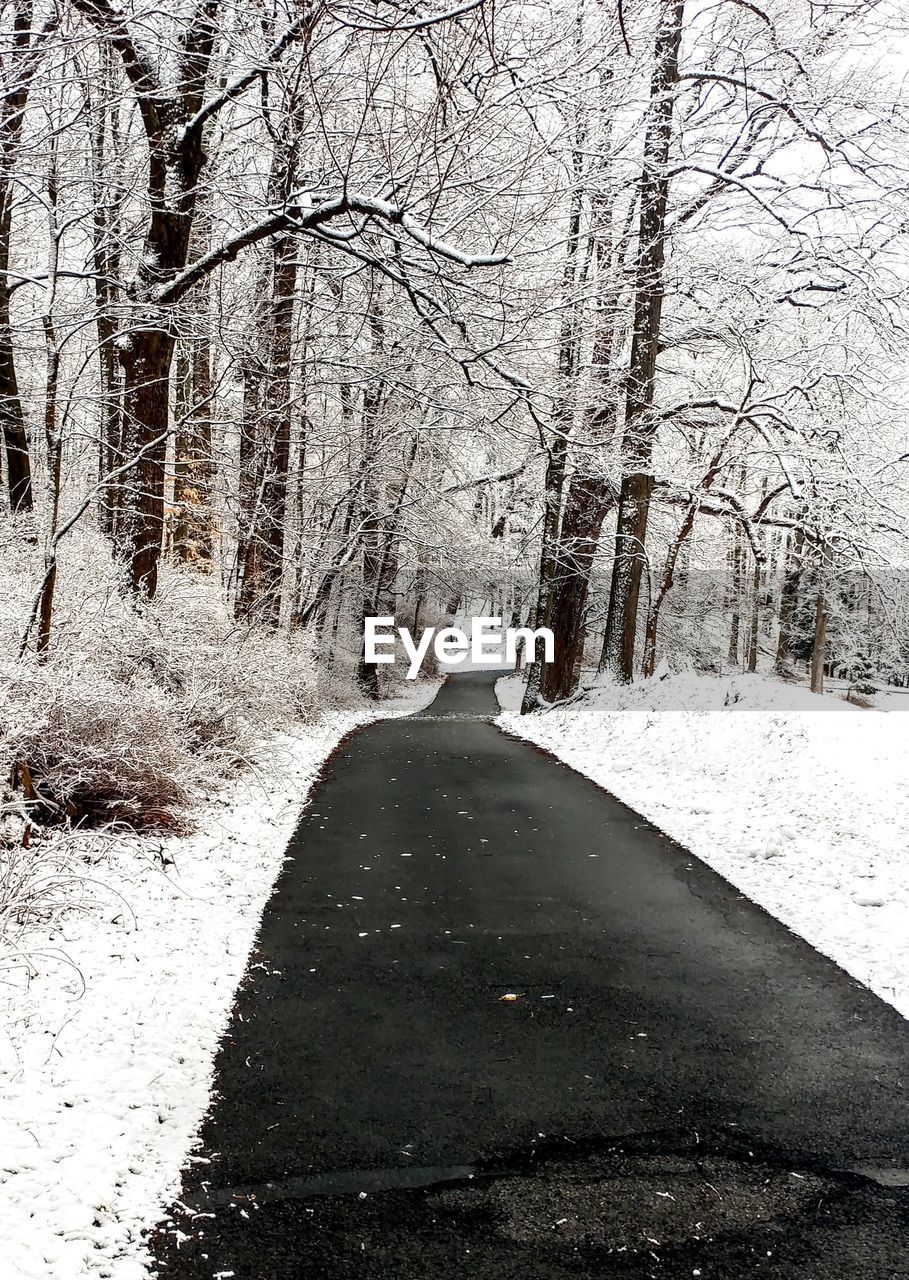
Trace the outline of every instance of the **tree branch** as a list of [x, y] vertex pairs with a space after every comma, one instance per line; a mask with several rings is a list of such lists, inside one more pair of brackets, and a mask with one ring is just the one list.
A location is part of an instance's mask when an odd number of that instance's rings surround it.
[[153, 96], [161, 90], [151, 59], [135, 42], [129, 32], [125, 16], [114, 9], [108, 0], [73, 0], [74, 6], [92, 25], [105, 34], [120, 57], [127, 77], [135, 90], [146, 131], [149, 136], [157, 136], [161, 130], [161, 119]]
[[[346, 192], [338, 196], [321, 199], [308, 208], [290, 204], [242, 230], [188, 267], [159, 291], [155, 299], [161, 306], [176, 303], [200, 280], [222, 265], [235, 259], [242, 250], [280, 232], [301, 233], [313, 230], [335, 219], [354, 213], [399, 226], [414, 240], [429, 251], [467, 268], [507, 263], [508, 255], [469, 255], [441, 240], [435, 238], [410, 217], [403, 208], [358, 192]], [[344, 242], [336, 239], [339, 248], [344, 249]]]
[[309, 34], [322, 10], [322, 5], [308, 0], [302, 17], [292, 24], [271, 47], [266, 54], [263, 63], [237, 76], [226, 84], [220, 92], [200, 107], [184, 127], [184, 136], [199, 132], [207, 120], [240, 95], [251, 85], [266, 75], [271, 67], [277, 63], [287, 48], [304, 34]]

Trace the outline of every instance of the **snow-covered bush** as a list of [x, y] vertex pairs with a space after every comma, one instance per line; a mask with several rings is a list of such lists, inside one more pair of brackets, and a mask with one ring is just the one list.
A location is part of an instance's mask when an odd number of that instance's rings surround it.
[[255, 758], [260, 744], [279, 730], [317, 719], [324, 710], [349, 706], [360, 697], [355, 687], [355, 657], [338, 654], [329, 669], [319, 660], [309, 635], [288, 636], [236, 621], [225, 605], [220, 582], [187, 570], [164, 568], [155, 601], [135, 605], [124, 591], [107, 541], [88, 525], [74, 533], [61, 560], [50, 654], [44, 663], [16, 657], [32, 594], [41, 574], [40, 557], [18, 537], [0, 538], [0, 767], [8, 778], [14, 770], [19, 794], [35, 822], [87, 825], [118, 823], [139, 830], [183, 830], [192, 825], [192, 810], [199, 797], [216, 789], [220, 780]]
[[200, 781], [200, 758], [194, 754], [189, 724], [177, 717], [165, 693], [148, 682], [121, 683], [107, 675], [88, 674], [64, 681], [52, 666], [24, 671], [4, 681], [3, 754], [11, 765], [34, 817], [41, 823], [64, 820], [93, 825], [113, 822], [126, 824], [138, 830], [186, 830], [194, 785]]

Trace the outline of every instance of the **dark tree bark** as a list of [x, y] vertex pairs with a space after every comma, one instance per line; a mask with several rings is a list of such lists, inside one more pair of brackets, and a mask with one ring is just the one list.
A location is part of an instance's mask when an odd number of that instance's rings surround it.
[[[314, 564], [321, 566], [328, 562], [327, 570], [320, 570], [318, 580], [310, 586], [310, 598], [305, 603], [301, 600], [295, 625], [303, 629], [313, 625], [323, 627], [330, 607], [332, 592], [342, 584], [345, 570], [357, 550], [357, 538], [352, 534], [354, 520], [360, 509], [365, 459], [361, 452], [358, 468], [348, 490], [332, 507], [323, 523], [319, 547], [314, 557]], [[339, 383], [338, 392], [344, 434], [349, 441], [354, 436], [355, 406], [350, 382], [345, 378]], [[339, 588], [334, 625], [337, 629], [342, 603], [342, 594]], [[339, 534], [334, 533], [336, 519], [344, 512]], [[329, 542], [334, 534], [337, 545], [333, 554], [329, 554]]]
[[[405, 211], [381, 199], [348, 190], [314, 204], [293, 199], [292, 164], [285, 165], [281, 197], [261, 220], [236, 232], [203, 256], [187, 265], [199, 183], [205, 161], [202, 136], [206, 123], [255, 82], [267, 85], [269, 70], [294, 41], [308, 45], [314, 27], [324, 12], [323, 6], [305, 5], [258, 65], [241, 72], [205, 102], [205, 96], [220, 0], [199, 0], [179, 39], [179, 57], [174, 89], [160, 82], [153, 64], [130, 34], [129, 19], [108, 0], [70, 0], [70, 4], [107, 39], [118, 55], [138, 107], [144, 130], [147, 155], [147, 214], [139, 270], [128, 292], [131, 312], [123, 328], [129, 332], [129, 345], [122, 351], [124, 442], [126, 460], [135, 459], [129, 478], [123, 531], [129, 584], [137, 595], [155, 593], [164, 532], [166, 443], [169, 433], [169, 377], [175, 345], [174, 306], [211, 272], [271, 236], [280, 243], [354, 213], [392, 225], [411, 227]], [[266, 521], [259, 577], [262, 592], [274, 595], [278, 560], [283, 564], [283, 513], [286, 508], [286, 460], [283, 424], [279, 420], [270, 451], [274, 464], [264, 478]], [[421, 243], [464, 267], [498, 264], [504, 255], [464, 255], [424, 231], [416, 236]], [[278, 305], [292, 305], [292, 290], [278, 287]], [[280, 272], [295, 270], [289, 249], [278, 265]], [[267, 407], [273, 421], [278, 414], [274, 402]], [[276, 369], [284, 357], [278, 351]]]
[[741, 625], [741, 611], [742, 581], [744, 554], [740, 530], [736, 527], [730, 554], [730, 580], [727, 601], [731, 611], [729, 644], [727, 658], [729, 666], [738, 666]]
[[670, 184], [667, 172], [672, 134], [673, 92], [677, 82], [684, 5], [677, 0], [661, 0], [659, 25], [654, 52], [654, 69], [650, 89], [650, 111], [644, 141], [644, 165], [641, 179], [637, 263], [632, 338], [627, 387], [622, 457], [623, 463], [613, 569], [605, 635], [600, 669], [627, 683], [633, 678], [639, 596], [646, 553], [647, 526], [654, 481], [651, 469], [656, 427], [652, 418], [664, 291], [664, 269], [667, 235], [666, 220]]
[[50, 508], [49, 550], [46, 554], [45, 572], [39, 606], [37, 648], [39, 659], [45, 659], [50, 648], [55, 590], [57, 578], [57, 560], [55, 544], [61, 496], [62, 436], [58, 421], [58, 396], [60, 356], [53, 313], [57, 278], [59, 243], [59, 227], [57, 219], [58, 190], [56, 167], [56, 143], [52, 147], [47, 189], [48, 205], [50, 213], [50, 257], [48, 273], [47, 304], [42, 320], [45, 340], [46, 368], [44, 426]]
[[[364, 388], [362, 404], [362, 511], [360, 525], [360, 538], [362, 549], [362, 617], [377, 615], [382, 588], [382, 521], [376, 471], [380, 447], [379, 424], [388, 389], [381, 369], [385, 345], [385, 329], [381, 303], [373, 285], [374, 291], [366, 314], [371, 338], [373, 375]], [[358, 665], [358, 681], [368, 696], [377, 698], [379, 693], [377, 666], [365, 663], [365, 648]]]
[[135, 593], [153, 596], [156, 592], [163, 536], [167, 443], [169, 423], [169, 378], [175, 342], [173, 335], [162, 329], [152, 329], [133, 336], [131, 349], [123, 353], [124, 391], [125, 455], [138, 458], [124, 486], [125, 496], [122, 528], [127, 557], [128, 580]]
[[[332, 558], [328, 568], [321, 576], [310, 599], [300, 612], [298, 624], [301, 628], [305, 628], [324, 615], [329, 605], [331, 594], [357, 550], [358, 540], [352, 533], [353, 522], [360, 505], [360, 490], [361, 478], [359, 477], [347, 498], [344, 517], [339, 536], [339, 547]], [[326, 529], [326, 539], [330, 530]]]
[[[562, 400], [554, 419], [554, 429], [547, 447], [547, 463], [544, 477], [543, 518], [537, 595], [532, 624], [534, 628], [547, 625], [553, 608], [560, 554], [559, 539], [573, 415], [569, 389], [574, 381], [577, 367], [578, 326], [574, 293], [577, 279], [580, 238], [581, 198], [580, 178], [585, 132], [583, 124], [579, 119], [576, 132], [573, 162], [576, 181], [569, 210], [567, 248], [562, 277], [564, 312], [560, 334], [558, 368], [563, 387]], [[530, 664], [521, 709], [524, 714], [534, 711], [540, 697], [544, 663], [539, 659]]]
[[752, 573], [750, 608], [745, 667], [747, 672], [752, 674], [757, 671], [760, 627], [760, 610], [762, 579], [762, 563], [755, 558]]
[[827, 612], [823, 590], [819, 590], [816, 597], [814, 629], [812, 645], [810, 685], [811, 691], [823, 695], [826, 657]]
[[307, 453], [311, 429], [310, 406], [310, 365], [309, 356], [314, 326], [314, 306], [316, 291], [316, 270], [319, 262], [311, 250], [305, 265], [305, 286], [301, 291], [301, 317], [298, 323], [301, 350], [297, 363], [299, 371], [299, 404], [295, 459], [294, 510], [295, 538], [292, 552], [293, 576], [290, 604], [290, 627], [294, 629], [298, 628], [304, 589], [304, 549], [311, 527], [311, 514], [308, 500], [311, 488], [307, 474]]
[[779, 675], [792, 675], [794, 628], [803, 568], [802, 557], [803, 535], [800, 528], [788, 535], [784, 560], [784, 571], [779, 608], [779, 628], [775, 667]]
[[11, 175], [21, 138], [26, 104], [37, 63], [38, 52], [32, 36], [32, 0], [16, 0], [11, 38], [15, 60], [13, 73], [0, 98], [0, 420], [6, 457], [7, 492], [11, 512], [30, 512], [34, 503], [27, 428], [19, 390], [12, 336], [9, 279], [13, 194]]
[[[546, 602], [547, 612], [536, 624], [551, 627], [554, 639], [554, 662], [540, 661], [540, 696], [547, 702], [571, 696], [578, 686], [587, 636], [587, 606], [592, 571], [605, 518], [615, 504], [617, 495], [614, 484], [601, 471], [604, 464], [600, 447], [614, 435], [616, 424], [615, 394], [611, 376], [617, 315], [615, 304], [602, 305], [596, 320], [592, 356], [595, 383], [599, 391], [599, 402], [588, 410], [586, 440], [573, 448], [574, 465], [565, 495], [553, 560], [553, 583]], [[612, 209], [596, 206], [589, 255], [610, 278], [615, 265], [615, 250], [606, 231], [611, 228]]]
[[560, 556], [547, 622], [553, 631], [555, 662], [543, 665], [540, 694], [549, 703], [568, 697], [576, 690], [580, 676], [587, 632], [586, 615], [591, 571], [598, 547], [603, 521], [615, 497], [614, 488], [607, 479], [587, 475], [572, 480], [566, 502], [559, 542]]
[[[286, 553], [285, 548], [293, 420], [292, 367], [294, 351], [294, 325], [299, 268], [297, 239], [286, 231], [271, 238], [268, 265], [260, 285], [256, 329], [265, 346], [256, 362], [263, 373], [260, 414], [253, 436], [246, 427], [246, 438], [241, 440], [241, 492], [245, 491], [246, 520], [241, 522], [241, 549], [244, 566], [238, 607], [245, 616], [257, 615], [266, 625], [277, 627], [281, 619]], [[276, 145], [269, 182], [270, 201], [274, 207], [287, 202], [295, 186], [298, 165], [297, 132], [303, 120], [305, 97], [295, 89], [287, 103], [284, 130]], [[301, 470], [305, 459], [305, 415], [298, 452]], [[250, 467], [250, 450], [256, 458]], [[249, 483], [250, 473], [255, 477], [252, 487]]]
[[[4, 283], [0, 283], [0, 413], [5, 451], [8, 501], [12, 512], [27, 512], [32, 510], [34, 502], [27, 430], [19, 392], [12, 341], [8, 291]], [[8, 260], [8, 221], [0, 211], [0, 277], [5, 283]], [[4, 202], [4, 195], [0, 191], [0, 202]]]
[[376, 576], [377, 593], [376, 610], [384, 608], [394, 585], [398, 572], [398, 548], [401, 513], [407, 494], [416, 461], [420, 440], [419, 432], [415, 431], [407, 448], [404, 460], [402, 478], [395, 494], [389, 493], [389, 505], [382, 521], [382, 536]]
[[[574, 401], [579, 341], [579, 315], [576, 294], [578, 281], [584, 269], [581, 254], [583, 198], [583, 176], [588, 157], [589, 112], [585, 102], [576, 109], [573, 127], [571, 159], [573, 182], [568, 210], [565, 262], [562, 269], [561, 288], [563, 309], [558, 352], [558, 372], [561, 385], [560, 400], [554, 412], [551, 439], [543, 441], [547, 451], [547, 462], [544, 480], [543, 515], [537, 594], [531, 625], [535, 628], [547, 625], [553, 609], [560, 555], [559, 540], [569, 457], [569, 445], [574, 423]], [[530, 663], [520, 711], [524, 714], [534, 711], [539, 701], [545, 665], [541, 658]], [[583, 39], [583, 17], [579, 6], [575, 20], [575, 49], [580, 50]]]
[[136, 308], [130, 324], [129, 346], [122, 351], [124, 455], [138, 458], [128, 478], [123, 525], [123, 542], [130, 585], [135, 592], [152, 596], [156, 590], [164, 527], [166, 445], [169, 425], [169, 378], [176, 337], [168, 309], [156, 304], [156, 293], [186, 266], [200, 175], [206, 157], [201, 143], [204, 120], [198, 116], [204, 100], [218, 8], [217, 0], [200, 0], [181, 40], [178, 89], [169, 95], [161, 88], [154, 70], [130, 35], [125, 17], [105, 0], [72, 0], [76, 9], [110, 41], [136, 96], [144, 129], [148, 156], [148, 215], [140, 269], [132, 290]]
[[[559, 534], [562, 516], [562, 505], [568, 453], [568, 421], [563, 419], [559, 432], [550, 443], [544, 481], [544, 506], [538, 593], [533, 619], [534, 628], [547, 624], [552, 611], [559, 564]], [[522, 713], [527, 714], [535, 709], [540, 695], [544, 663], [534, 660], [529, 669], [522, 702]]]

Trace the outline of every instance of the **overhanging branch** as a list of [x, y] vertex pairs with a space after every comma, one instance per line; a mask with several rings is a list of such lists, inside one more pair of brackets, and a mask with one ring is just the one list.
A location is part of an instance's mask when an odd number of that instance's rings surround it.
[[[159, 291], [155, 300], [162, 305], [170, 305], [177, 302], [198, 282], [218, 267], [234, 259], [246, 248], [275, 234], [310, 232], [338, 218], [355, 215], [400, 227], [413, 240], [429, 252], [468, 268], [503, 264], [509, 261], [507, 254], [470, 255], [432, 235], [401, 207], [361, 192], [347, 191], [337, 196], [323, 198], [313, 197], [310, 206], [289, 204], [271, 213], [258, 222], [248, 226], [189, 266]], [[336, 243], [342, 251], [345, 241], [338, 239]]]

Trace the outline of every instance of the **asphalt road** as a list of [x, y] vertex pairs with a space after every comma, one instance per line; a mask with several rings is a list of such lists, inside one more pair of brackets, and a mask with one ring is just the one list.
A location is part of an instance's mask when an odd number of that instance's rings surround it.
[[177, 1208], [153, 1240], [161, 1276], [247, 1280], [402, 1280], [668, 1277], [898, 1280], [909, 1275], [909, 1023], [637, 815], [548, 755], [495, 729], [492, 675], [452, 676], [428, 712], [359, 730], [331, 758], [293, 840], [217, 1063], [215, 1102]]

